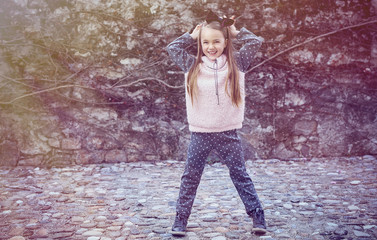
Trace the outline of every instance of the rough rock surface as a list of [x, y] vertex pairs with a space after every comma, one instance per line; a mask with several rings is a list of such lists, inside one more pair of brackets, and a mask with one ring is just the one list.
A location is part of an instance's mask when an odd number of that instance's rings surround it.
[[6, 27], [0, 29], [0, 67], [2, 71], [0, 97], [0, 165], [64, 166], [68, 164], [176, 160], [184, 159], [190, 135], [187, 127], [184, 98], [183, 75], [169, 59], [164, 48], [168, 43], [204, 19], [205, 9], [209, 8], [218, 13], [241, 16], [237, 21], [237, 27], [245, 27], [266, 39], [253, 64], [255, 66], [265, 60], [270, 59], [247, 74], [247, 97], [244, 127], [240, 130], [247, 159], [291, 159], [319, 157], [377, 155], [377, 42], [375, 23], [345, 30], [311, 41], [271, 59], [276, 54], [319, 35], [373, 20], [376, 12], [376, 1], [270, 1], [264, 0], [252, 1], [203, 1], [181, 2], [165, 0], [153, 1], [52, 1], [40, 0], [31, 2], [14, 0], [1, 3], [1, 20]]
[[[184, 163], [177, 161], [166, 161], [153, 163], [148, 162], [78, 165], [61, 168], [18, 167], [14, 168], [0, 167], [0, 225], [1, 239], [55, 239], [114, 240], [137, 239], [163, 240], [176, 239], [169, 234], [175, 215], [175, 202], [178, 195], [179, 179], [184, 167]], [[377, 239], [377, 190], [376, 175], [377, 159], [371, 156], [362, 157], [317, 159], [309, 161], [280, 161], [275, 159], [252, 161], [245, 163], [252, 178], [265, 210], [268, 233], [262, 237], [251, 234], [252, 222], [245, 212], [244, 207], [230, 178], [226, 167], [220, 163], [206, 166], [189, 221], [187, 237], [180, 239], [201, 240], [238, 239], [246, 240], [261, 239], [329, 240], [336, 239]]]

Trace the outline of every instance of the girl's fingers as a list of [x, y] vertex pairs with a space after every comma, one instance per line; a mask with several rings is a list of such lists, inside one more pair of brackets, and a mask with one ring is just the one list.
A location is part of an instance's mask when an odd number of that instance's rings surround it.
[[[236, 16], [234, 15], [233, 14], [230, 18], [230, 19], [235, 20]], [[223, 18], [227, 18], [227, 16], [225, 15], [223, 15]]]
[[[232, 19], [234, 21], [232, 25], [236, 24], [235, 23], [235, 17], [236, 19], [235, 15], [233, 15], [229, 18]], [[225, 14], [223, 17], [226, 18], [227, 18]]]

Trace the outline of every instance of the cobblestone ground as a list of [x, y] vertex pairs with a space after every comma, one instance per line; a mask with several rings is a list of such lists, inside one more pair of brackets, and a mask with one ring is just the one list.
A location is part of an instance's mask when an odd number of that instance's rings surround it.
[[[176, 239], [169, 234], [175, 212], [175, 202], [179, 189], [179, 180], [184, 166], [184, 162], [167, 161], [153, 164], [144, 162], [107, 165], [90, 165], [48, 169], [36, 168], [0, 168], [0, 239], [83, 239], [87, 240], [160, 239]], [[189, 223], [187, 236], [180, 239], [208, 239], [212, 240], [233, 239], [377, 239], [377, 158], [370, 156], [360, 157], [328, 159], [313, 159], [309, 161], [285, 161], [271, 160], [247, 162], [248, 170], [253, 179], [260, 198], [264, 205], [269, 233], [262, 237], [251, 234], [252, 223], [245, 213], [243, 206], [229, 177], [227, 167], [219, 163], [207, 165], [202, 179]]]

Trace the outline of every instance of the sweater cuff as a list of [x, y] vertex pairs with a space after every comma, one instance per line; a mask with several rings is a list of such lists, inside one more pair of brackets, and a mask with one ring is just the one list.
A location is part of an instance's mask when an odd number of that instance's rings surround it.
[[240, 41], [251, 40], [249, 39], [254, 38], [261, 42], [264, 42], [264, 39], [261, 37], [255, 35], [255, 34], [248, 30], [244, 27], [243, 27], [239, 30], [241, 31], [237, 34], [236, 39]]
[[186, 33], [182, 35], [182, 38], [186, 43], [191, 44], [195, 43], [196, 39], [195, 41], [187, 31]]

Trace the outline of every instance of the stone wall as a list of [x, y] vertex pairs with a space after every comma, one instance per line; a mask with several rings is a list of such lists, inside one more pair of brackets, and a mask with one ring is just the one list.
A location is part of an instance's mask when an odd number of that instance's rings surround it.
[[[11, 16], [23, 16], [9, 24], [25, 24], [25, 30], [20, 31], [16, 27], [9, 33], [1, 32], [1, 50], [2, 88], [0, 94], [0, 165], [61, 166], [71, 164], [154, 161], [173, 159], [184, 160], [190, 136], [186, 120], [183, 83], [183, 74], [169, 59], [164, 46], [203, 19], [203, 6], [224, 13], [241, 15], [236, 27], [246, 27], [266, 39], [254, 63], [254, 68], [246, 75], [247, 85], [246, 111], [244, 125], [240, 131], [247, 159], [288, 159], [358, 155], [377, 155], [377, 36], [375, 27], [370, 24], [341, 31], [310, 42], [313, 37], [342, 28], [371, 21], [376, 12], [375, 2], [335, 1], [300, 2], [292, 1], [256, 1], [252, 4], [242, 1], [235, 5], [226, 1], [195, 1], [191, 3], [181, 3], [173, 1], [113, 1], [109, 3], [76, 1], [75, 5], [68, 1], [51, 2], [41, 0], [30, 3], [14, 0], [12, 8], [2, 16], [14, 20]], [[283, 53], [287, 48], [304, 42], [308, 42]], [[22, 13], [36, 13], [28, 19]], [[215, 154], [210, 156], [210, 161], [217, 160]]]

